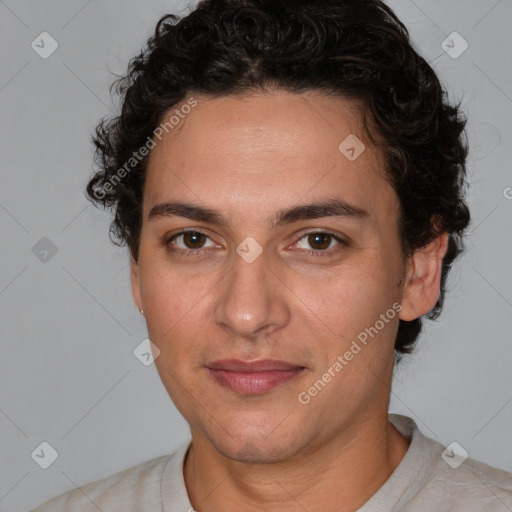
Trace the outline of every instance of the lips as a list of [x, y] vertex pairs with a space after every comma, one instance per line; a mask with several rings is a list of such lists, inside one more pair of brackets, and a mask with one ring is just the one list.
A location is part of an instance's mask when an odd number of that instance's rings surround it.
[[300, 375], [305, 369], [304, 367], [277, 360], [261, 360], [248, 362], [234, 359], [224, 359], [208, 364], [207, 368], [218, 384], [239, 393], [251, 395], [265, 393], [283, 384]]
[[244, 373], [262, 372], [269, 371], [286, 371], [295, 370], [303, 367], [287, 363], [283, 361], [266, 359], [249, 362], [233, 359], [224, 359], [208, 364], [207, 367], [214, 370], [221, 370]]

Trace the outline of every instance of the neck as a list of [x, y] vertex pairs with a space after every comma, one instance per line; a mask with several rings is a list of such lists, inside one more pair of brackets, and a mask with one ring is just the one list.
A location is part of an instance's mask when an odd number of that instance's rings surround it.
[[313, 512], [346, 512], [356, 510], [372, 497], [391, 475], [405, 455], [409, 442], [388, 422], [387, 413], [378, 417], [366, 418], [329, 440], [313, 451], [299, 455], [290, 460], [271, 464], [249, 464], [231, 460], [218, 453], [208, 440], [192, 430], [192, 445], [187, 455], [184, 466], [184, 478], [191, 503], [197, 512], [219, 512], [227, 509], [239, 509], [249, 512], [265, 510], [271, 512], [285, 512], [303, 509]]

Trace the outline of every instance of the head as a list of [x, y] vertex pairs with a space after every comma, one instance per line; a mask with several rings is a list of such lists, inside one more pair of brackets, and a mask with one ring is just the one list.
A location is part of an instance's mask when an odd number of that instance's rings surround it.
[[[195, 431], [200, 432], [225, 454], [242, 459], [257, 450], [271, 460], [286, 457], [328, 437], [356, 416], [362, 417], [377, 405], [385, 412], [394, 358], [411, 351], [420, 333], [423, 318], [435, 319], [441, 312], [449, 268], [463, 248], [462, 237], [470, 216], [464, 200], [466, 147], [463, 136], [465, 122], [458, 106], [452, 106], [432, 68], [412, 49], [406, 28], [383, 2], [363, 0], [336, 1], [206, 0], [181, 21], [171, 14], [161, 19], [146, 48], [130, 63], [128, 74], [117, 83], [123, 106], [120, 116], [102, 121], [94, 134], [99, 168], [86, 189], [91, 200], [115, 211], [111, 231], [114, 242], [129, 245], [134, 299], [144, 309], [150, 337], [162, 352], [155, 363], [170, 396]], [[222, 358], [284, 360], [306, 369], [295, 379], [266, 393], [249, 396], [214, 386], [206, 366]], [[298, 396], [327, 372], [332, 376], [323, 388]]]

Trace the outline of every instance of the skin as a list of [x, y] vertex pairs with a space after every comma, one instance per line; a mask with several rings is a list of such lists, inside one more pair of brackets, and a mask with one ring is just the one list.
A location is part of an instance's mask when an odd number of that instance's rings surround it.
[[[357, 103], [312, 92], [299, 94], [275, 90], [221, 98], [202, 98], [176, 129], [167, 133], [150, 153], [143, 202], [143, 221], [138, 262], [131, 261], [132, 290], [137, 308], [143, 308], [151, 341], [162, 351], [154, 362], [167, 392], [190, 426], [193, 442], [184, 463], [184, 477], [191, 503], [198, 512], [229, 510], [260, 511], [352, 511], [360, 507], [382, 486], [406, 454], [409, 443], [387, 420], [393, 365], [393, 347], [399, 319], [411, 320], [431, 310], [439, 295], [442, 259], [447, 249], [447, 233], [442, 234], [428, 246], [408, 259], [402, 257], [397, 227], [399, 202], [396, 194], [384, 177], [382, 154], [365, 139]], [[204, 365], [224, 357], [252, 361], [266, 358], [283, 360], [306, 368], [301, 375], [265, 393], [254, 395], [240, 394], [217, 384]], [[395, 303], [401, 303], [402, 309], [306, 406], [298, 401], [298, 394], [309, 389], [365, 329], [374, 324]], [[366, 218], [322, 217], [273, 227], [271, 221], [279, 210], [336, 197], [369, 213]], [[147, 216], [156, 204], [178, 200], [218, 210], [230, 223], [226, 226], [175, 216]], [[367, 147], [352, 163], [337, 148], [349, 134], [355, 134]], [[250, 235], [264, 250], [254, 262], [248, 264], [235, 250]], [[179, 237], [169, 242], [170, 237], [183, 228], [196, 228], [208, 236], [202, 240]], [[326, 231], [348, 242], [348, 247], [329, 237], [308, 244], [308, 234]], [[174, 252], [174, 247], [197, 254], [190, 257]], [[332, 257], [310, 255], [326, 251], [326, 245]]]

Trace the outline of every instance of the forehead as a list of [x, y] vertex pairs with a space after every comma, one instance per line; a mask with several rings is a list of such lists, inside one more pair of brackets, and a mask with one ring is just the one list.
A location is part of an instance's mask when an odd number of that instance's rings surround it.
[[[347, 202], [368, 210], [380, 207], [390, 212], [395, 210], [397, 198], [384, 177], [384, 160], [381, 152], [370, 144], [363, 129], [361, 108], [356, 102], [317, 93], [292, 93], [278, 91], [212, 98], [194, 96], [197, 103], [180, 121], [176, 127], [163, 135], [151, 152], [148, 165], [144, 201], [144, 215], [156, 203], [172, 200], [186, 200], [224, 207], [229, 214], [250, 213], [254, 220], [263, 208], [277, 210], [285, 205], [337, 195]], [[178, 104], [171, 112], [181, 108]]]

